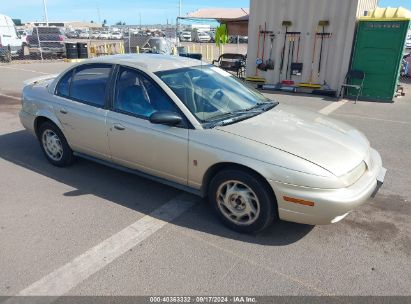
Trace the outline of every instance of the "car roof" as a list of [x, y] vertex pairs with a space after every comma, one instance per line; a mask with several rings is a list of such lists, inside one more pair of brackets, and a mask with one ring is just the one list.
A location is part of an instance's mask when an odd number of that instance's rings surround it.
[[138, 68], [143, 68], [149, 71], [154, 72], [172, 70], [177, 69], [197, 66], [204, 65], [209, 65], [199, 60], [186, 57], [156, 54], [124, 54], [122, 55], [116, 55], [97, 57], [84, 62], [82, 63], [103, 63], [120, 64]]

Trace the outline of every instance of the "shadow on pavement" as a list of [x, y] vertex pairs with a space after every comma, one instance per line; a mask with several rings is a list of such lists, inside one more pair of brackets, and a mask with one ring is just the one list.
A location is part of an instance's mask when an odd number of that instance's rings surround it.
[[[70, 168], [57, 168], [48, 163], [43, 154], [36, 139], [25, 130], [12, 133], [0, 135], [0, 157], [10, 162], [67, 185], [76, 189], [63, 194], [67, 196], [75, 197], [90, 194], [148, 215], [157, 207], [153, 200], [161, 193], [167, 193], [171, 199], [178, 195], [181, 191], [143, 178], [88, 161], [80, 159]], [[196, 202], [195, 206], [173, 221], [173, 224], [187, 228], [243, 242], [259, 244], [269, 246], [285, 246], [296, 242], [304, 237], [312, 230], [313, 226], [297, 224], [279, 221], [261, 233], [249, 235], [240, 234], [226, 228], [219, 222], [206, 201], [193, 196], [192, 199]]]

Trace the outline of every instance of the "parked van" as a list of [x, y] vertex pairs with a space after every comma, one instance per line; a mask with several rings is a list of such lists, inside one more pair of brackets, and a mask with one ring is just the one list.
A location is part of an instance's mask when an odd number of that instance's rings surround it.
[[11, 61], [12, 56], [20, 56], [23, 52], [23, 41], [18, 34], [16, 29], [14, 23], [11, 18], [5, 15], [0, 14], [0, 61], [5, 61], [7, 62]]

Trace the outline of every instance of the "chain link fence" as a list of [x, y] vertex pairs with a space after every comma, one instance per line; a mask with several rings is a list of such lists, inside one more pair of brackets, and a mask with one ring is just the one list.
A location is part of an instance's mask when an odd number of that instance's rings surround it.
[[4, 63], [11, 62], [38, 61], [65, 60], [74, 60], [107, 55], [130, 53], [141, 53], [146, 52], [176, 55], [184, 48], [184, 52], [200, 54], [205, 61], [211, 62], [219, 57], [223, 53], [238, 53], [245, 54], [247, 50], [247, 42], [238, 43], [234, 42], [218, 48], [210, 37], [210, 41], [204, 42], [181, 41], [176, 36], [176, 28], [158, 29], [141, 29], [136, 27], [118, 26], [95, 28], [86, 27], [78, 28], [69, 28], [50, 26], [36, 26], [26, 27], [0, 26], [1, 35], [0, 46], [0, 61]]

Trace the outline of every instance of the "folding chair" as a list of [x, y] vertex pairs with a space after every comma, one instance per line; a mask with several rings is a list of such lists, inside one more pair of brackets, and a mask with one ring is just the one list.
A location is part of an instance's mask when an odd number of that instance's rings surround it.
[[[355, 103], [357, 103], [359, 97], [362, 93], [365, 79], [365, 74], [363, 71], [357, 70], [349, 70], [345, 78], [344, 83], [342, 84], [339, 96], [340, 99], [344, 97], [344, 92], [345, 92], [347, 88], [352, 88], [357, 90], [357, 94], [356, 98]], [[360, 83], [355, 84], [352, 82], [356, 80]]]

